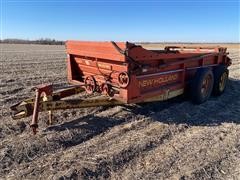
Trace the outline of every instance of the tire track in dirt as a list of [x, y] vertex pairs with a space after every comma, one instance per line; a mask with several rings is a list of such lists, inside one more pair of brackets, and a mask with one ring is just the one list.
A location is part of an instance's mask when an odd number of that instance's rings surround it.
[[233, 150], [228, 150], [218, 159], [217, 159], [194, 171], [193, 172], [190, 177], [187, 178], [192, 179], [223, 179], [221, 180], [230, 179], [238, 179], [240, 175], [240, 170], [239, 166], [240, 158], [239, 153], [240, 155], [240, 148], [238, 147], [234, 147], [233, 145]]
[[[132, 122], [121, 125], [116, 126], [112, 128], [107, 132], [96, 137], [90, 140], [85, 143], [79, 145], [58, 154], [55, 154], [55, 157], [47, 157], [39, 158], [38, 164], [42, 164], [46, 159], [58, 158], [58, 163], [54, 168], [54, 172], [50, 172], [55, 175], [56, 179], [67, 173], [60, 170], [64, 166], [70, 166], [71, 163], [71, 169], [73, 169], [77, 166], [82, 166], [81, 170], [82, 178], [86, 177], [86, 173], [92, 175], [92, 178], [105, 178], [110, 177], [110, 172], [120, 168], [127, 163], [133, 161], [131, 160], [135, 158], [141, 153], [147, 151], [161, 144], [168, 139], [172, 138], [175, 133], [181, 133], [187, 128], [183, 126], [177, 128], [173, 125], [171, 130], [169, 132], [169, 127], [163, 124], [139, 117], [139, 119]], [[21, 176], [26, 177], [29, 172], [26, 172]], [[33, 171], [44, 171], [44, 169], [36, 169]], [[80, 160], [77, 162], [73, 161], [77, 158]], [[42, 176], [49, 176], [46, 174], [42, 174]], [[31, 172], [29, 177], [31, 179]], [[62, 155], [63, 152], [66, 155]], [[43, 167], [46, 168], [51, 168], [49, 167]], [[116, 143], [118, 145], [116, 148]], [[86, 149], [88, 150], [86, 153]], [[15, 172], [16, 170], [12, 171]]]
[[[162, 179], [187, 179], [191, 178], [196, 179], [209, 179], [219, 175], [209, 171], [208, 167], [215, 167], [215, 165], [222, 161], [231, 153], [235, 152], [236, 154], [240, 152], [240, 148], [236, 148], [236, 144], [239, 144], [239, 140], [236, 134], [240, 130], [239, 128], [235, 129], [234, 124], [230, 125], [225, 124], [215, 130], [214, 127], [204, 127], [200, 129], [197, 127], [192, 127], [180, 134], [177, 134], [172, 140], [168, 141], [160, 146], [136, 159], [135, 161], [117, 172], [113, 175], [114, 177], [130, 179], [137, 179], [141, 178], [146, 179], [155, 179], [158, 177], [162, 177]], [[218, 171], [227, 172], [222, 166], [218, 166]]]
[[[89, 108], [87, 113], [83, 113], [84, 115], [75, 120], [68, 122], [66, 122], [62, 125], [52, 126], [45, 131], [47, 132], [42, 132], [37, 136], [32, 136], [27, 132], [23, 134], [21, 132], [15, 133], [15, 129], [11, 129], [9, 133], [3, 132], [9, 136], [5, 136], [0, 146], [1, 151], [0, 154], [0, 158], [2, 163], [0, 165], [1, 173], [5, 173], [9, 171], [12, 167], [18, 164], [25, 162], [31, 162], [37, 158], [49, 153], [55, 153], [63, 150], [69, 147], [74, 146], [83, 142], [105, 131], [109, 128], [122, 123], [125, 121], [125, 118], [105, 118], [96, 117], [92, 114], [95, 114], [105, 108]], [[65, 115], [65, 119], [71, 119], [71, 116], [67, 117]], [[57, 131], [60, 136], [54, 136]], [[42, 122], [44, 120], [42, 117], [39, 121]], [[62, 117], [58, 116], [54, 118]], [[89, 113], [91, 110], [91, 114]], [[38, 124], [41, 126], [42, 124]]]

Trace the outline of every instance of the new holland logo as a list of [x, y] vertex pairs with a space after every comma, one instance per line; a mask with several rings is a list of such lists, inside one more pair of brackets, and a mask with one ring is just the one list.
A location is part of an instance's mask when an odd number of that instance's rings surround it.
[[170, 75], [165, 75], [155, 78], [144, 80], [140, 80], [139, 82], [139, 86], [140, 88], [151, 87], [155, 87], [167, 82], [169, 82], [176, 81], [178, 78], [178, 74], [172, 74]]

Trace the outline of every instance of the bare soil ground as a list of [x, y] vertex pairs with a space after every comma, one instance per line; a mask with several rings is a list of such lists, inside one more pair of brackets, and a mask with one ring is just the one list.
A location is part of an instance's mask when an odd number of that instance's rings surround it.
[[[200, 105], [193, 105], [190, 100], [179, 97], [165, 102], [150, 103], [143, 105], [136, 105], [109, 107], [101, 107], [54, 112], [55, 124], [49, 127], [46, 126], [47, 115], [42, 112], [39, 122], [40, 130], [36, 136], [32, 135], [28, 124], [30, 118], [15, 121], [11, 119], [9, 106], [34, 94], [30, 89], [34, 86], [42, 83], [53, 82], [56, 89], [66, 85], [66, 68], [64, 46], [30, 45], [14, 45], [0, 44], [1, 48], [0, 61], [1, 66], [0, 79], [0, 179], [126, 179], [240, 179], [240, 50], [239, 45], [223, 45], [229, 47], [230, 56], [233, 60], [233, 64], [230, 68], [230, 79], [225, 93], [219, 97], [211, 97], [209, 101]], [[155, 45], [144, 45], [148, 48], [163, 46], [154, 44]], [[84, 93], [79, 96], [87, 97]]]

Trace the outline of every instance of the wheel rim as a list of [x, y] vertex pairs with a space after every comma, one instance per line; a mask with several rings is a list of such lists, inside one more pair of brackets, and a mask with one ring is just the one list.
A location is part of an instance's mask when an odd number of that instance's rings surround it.
[[227, 73], [225, 72], [221, 75], [219, 85], [219, 90], [222, 91], [226, 88], [225, 87], [227, 79]]
[[212, 77], [211, 75], [207, 75], [204, 79], [201, 87], [201, 94], [204, 96], [202, 97], [206, 97], [209, 93], [211, 87]]

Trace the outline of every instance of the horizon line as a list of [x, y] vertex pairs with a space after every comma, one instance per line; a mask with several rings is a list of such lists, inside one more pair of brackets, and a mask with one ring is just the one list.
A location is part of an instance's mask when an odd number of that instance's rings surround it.
[[[240, 41], [232, 42], [234, 41], [218, 41], [220, 42], [214, 41], [130, 41], [123, 41], [119, 40], [121, 41], [115, 41], [118, 42], [125, 42], [142, 43], [148, 43], [155, 44], [172, 43], [194, 43], [194, 44], [198, 43], [202, 44], [206, 43], [217, 44], [240, 44]], [[107, 42], [112, 40], [84, 40], [76, 39], [60, 40], [53, 38], [45, 38], [29, 39], [13, 38], [7, 38], [1, 39], [0, 37], [0, 40], [1, 42], [5, 40], [11, 40], [28, 41], [33, 41], [46, 40], [64, 42], [71, 40], [81, 41], [85, 41], [94, 42], [94, 41], [99, 42]]]

